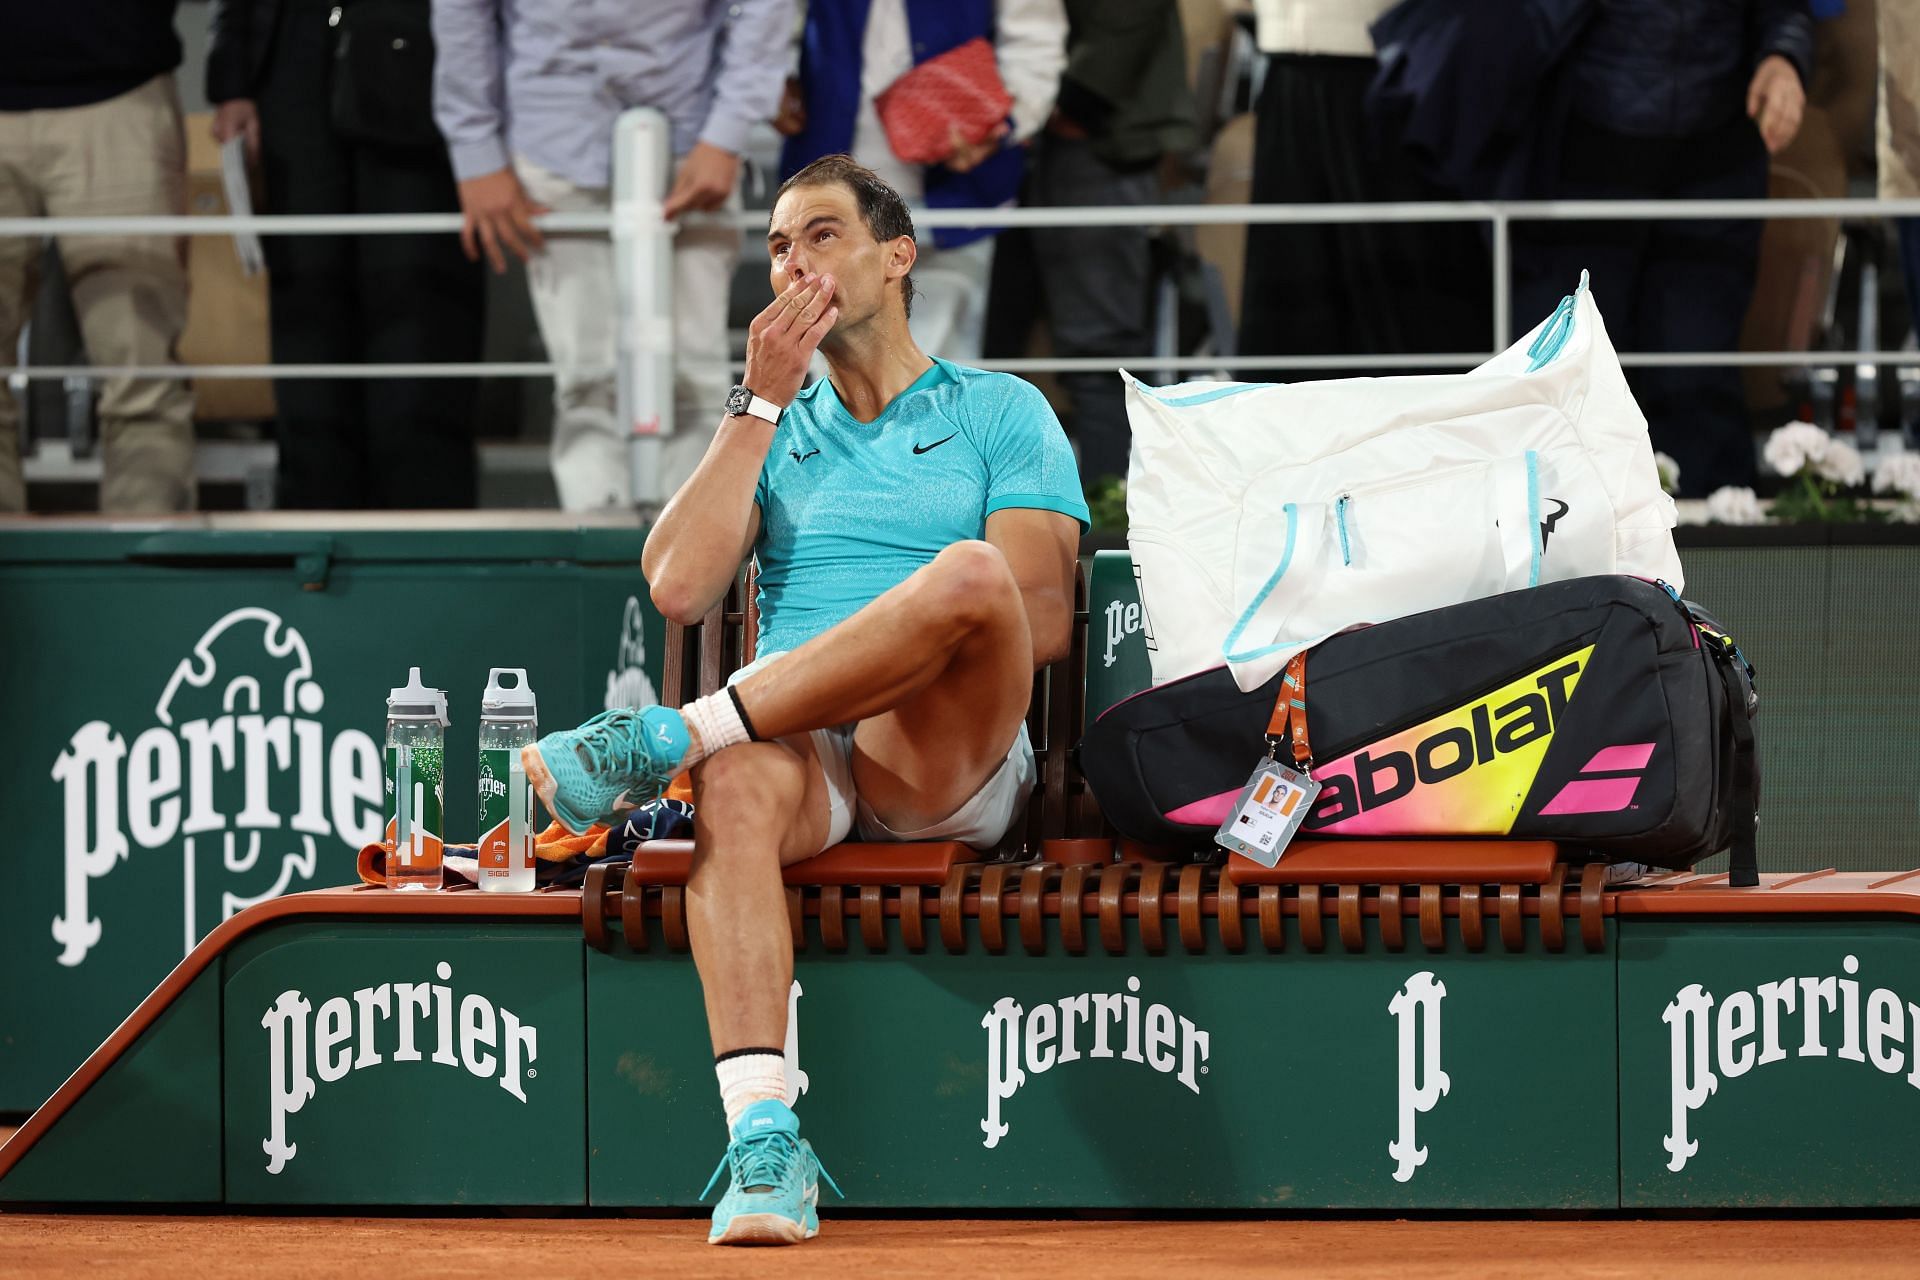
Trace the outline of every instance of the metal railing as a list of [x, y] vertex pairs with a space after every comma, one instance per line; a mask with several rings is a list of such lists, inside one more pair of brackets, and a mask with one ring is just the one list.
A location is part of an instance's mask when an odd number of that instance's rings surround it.
[[[1146, 355], [985, 360], [984, 367], [1018, 373], [1099, 372], [1119, 367], [1163, 373], [1401, 368], [1410, 370], [1469, 368], [1511, 345], [1511, 229], [1516, 222], [1748, 219], [1778, 220], [1920, 217], [1920, 199], [1842, 199], [1214, 204], [1185, 203], [1116, 207], [915, 210], [917, 229], [1046, 227], [1483, 223], [1489, 225], [1493, 316], [1489, 347], [1484, 351], [1429, 354], [1285, 355]], [[548, 213], [536, 221], [548, 233], [607, 233], [615, 249], [620, 363], [610, 372], [618, 379], [621, 418], [634, 432], [636, 494], [647, 494], [658, 438], [673, 430], [671, 248], [676, 226], [664, 217], [662, 201], [670, 165], [667, 123], [657, 112], [641, 109], [624, 114], [615, 130], [613, 207], [607, 212]], [[458, 232], [463, 222], [458, 214], [382, 214], [0, 218], [0, 236], [413, 234]], [[16, 381], [128, 376], [224, 379], [551, 377], [559, 370], [552, 362], [512, 362], [114, 366], [0, 366], [0, 378]], [[1920, 362], [1913, 351], [1621, 352], [1625, 367], [1806, 367], [1904, 365]], [[690, 217], [687, 223], [762, 231], [767, 214], [753, 210]]]

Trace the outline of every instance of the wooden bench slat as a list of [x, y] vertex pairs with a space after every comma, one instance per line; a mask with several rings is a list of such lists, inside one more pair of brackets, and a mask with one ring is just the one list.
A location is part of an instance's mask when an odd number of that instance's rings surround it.
[[[955, 865], [980, 860], [978, 852], [957, 841], [902, 843], [847, 842], [784, 868], [783, 881], [790, 887], [906, 886], [939, 887], [945, 883]], [[628, 874], [632, 882], [656, 886], [685, 886], [690, 872], [694, 844], [688, 840], [648, 841], [637, 850]]]

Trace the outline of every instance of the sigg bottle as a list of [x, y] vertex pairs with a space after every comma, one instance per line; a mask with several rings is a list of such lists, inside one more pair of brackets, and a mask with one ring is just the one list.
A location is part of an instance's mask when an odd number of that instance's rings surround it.
[[536, 701], [523, 668], [492, 668], [483, 696], [479, 729], [479, 802], [478, 887], [485, 892], [528, 892], [535, 888], [533, 789], [524, 772], [520, 750], [537, 739]]
[[448, 722], [446, 693], [422, 685], [419, 667], [412, 667], [407, 686], [390, 689], [385, 756], [387, 804], [387, 886], [394, 890], [438, 890], [443, 884], [444, 739]]

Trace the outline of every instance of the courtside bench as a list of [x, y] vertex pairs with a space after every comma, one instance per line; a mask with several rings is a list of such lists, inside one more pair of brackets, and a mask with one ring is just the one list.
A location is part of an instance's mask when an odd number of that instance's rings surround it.
[[[1301, 841], [1271, 870], [1241, 858], [1196, 862], [1115, 840], [1074, 758], [1089, 700], [1090, 650], [1098, 646], [1107, 609], [1090, 618], [1085, 573], [1076, 570], [1073, 631], [1068, 657], [1036, 675], [1028, 721], [1038, 780], [1027, 813], [988, 856], [957, 842], [894, 844], [848, 842], [785, 869], [795, 949], [805, 949], [813, 920], [821, 947], [833, 953], [847, 950], [850, 924], [870, 952], [888, 948], [891, 920], [906, 950], [924, 951], [930, 931], [950, 953], [964, 951], [972, 934], [989, 954], [1006, 950], [1010, 922], [1029, 954], [1042, 954], [1053, 932], [1067, 954], [1084, 953], [1090, 934], [1110, 953], [1123, 954], [1134, 929], [1145, 954], [1164, 953], [1171, 933], [1189, 952], [1207, 949], [1211, 919], [1221, 947], [1239, 952], [1252, 932], [1266, 951], [1284, 950], [1291, 918], [1301, 947], [1318, 952], [1332, 931], [1348, 951], [1366, 947], [1363, 920], [1377, 920], [1382, 947], [1398, 951], [1413, 928], [1430, 948], [1442, 946], [1444, 919], [1458, 919], [1462, 945], [1477, 952], [1493, 932], [1508, 951], [1524, 947], [1526, 919], [1541, 920], [1541, 944], [1553, 952], [1565, 947], [1569, 910], [1589, 951], [1604, 947], [1603, 867], [1588, 865], [1571, 884], [1552, 844], [1543, 842]], [[685, 888], [691, 864], [691, 841], [646, 844], [631, 863], [593, 867], [582, 893], [582, 930], [592, 947], [647, 949], [656, 937], [675, 953], [687, 951]], [[730, 673], [752, 661], [758, 622], [750, 573], [696, 627], [668, 624], [661, 696], [671, 706], [720, 689]], [[1094, 698], [1113, 701], [1111, 678], [1095, 688]]]

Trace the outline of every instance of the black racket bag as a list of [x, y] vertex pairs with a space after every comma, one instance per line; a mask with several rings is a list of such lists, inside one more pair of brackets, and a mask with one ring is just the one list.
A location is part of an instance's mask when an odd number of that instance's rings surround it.
[[[1603, 859], [1678, 869], [1730, 849], [1734, 884], [1752, 883], [1759, 774], [1753, 723], [1757, 702], [1752, 667], [1715, 620], [1664, 585], [1625, 576], [1574, 579], [1474, 601], [1334, 635], [1288, 666], [1302, 680], [1312, 776], [1323, 785], [1298, 838], [1492, 837], [1559, 841], [1571, 860]], [[1089, 728], [1081, 745], [1081, 767], [1106, 815], [1121, 834], [1154, 845], [1204, 850], [1268, 748], [1285, 671], [1253, 692], [1242, 692], [1223, 666], [1158, 686], [1111, 707]], [[1291, 764], [1291, 743], [1277, 736], [1278, 757]]]

